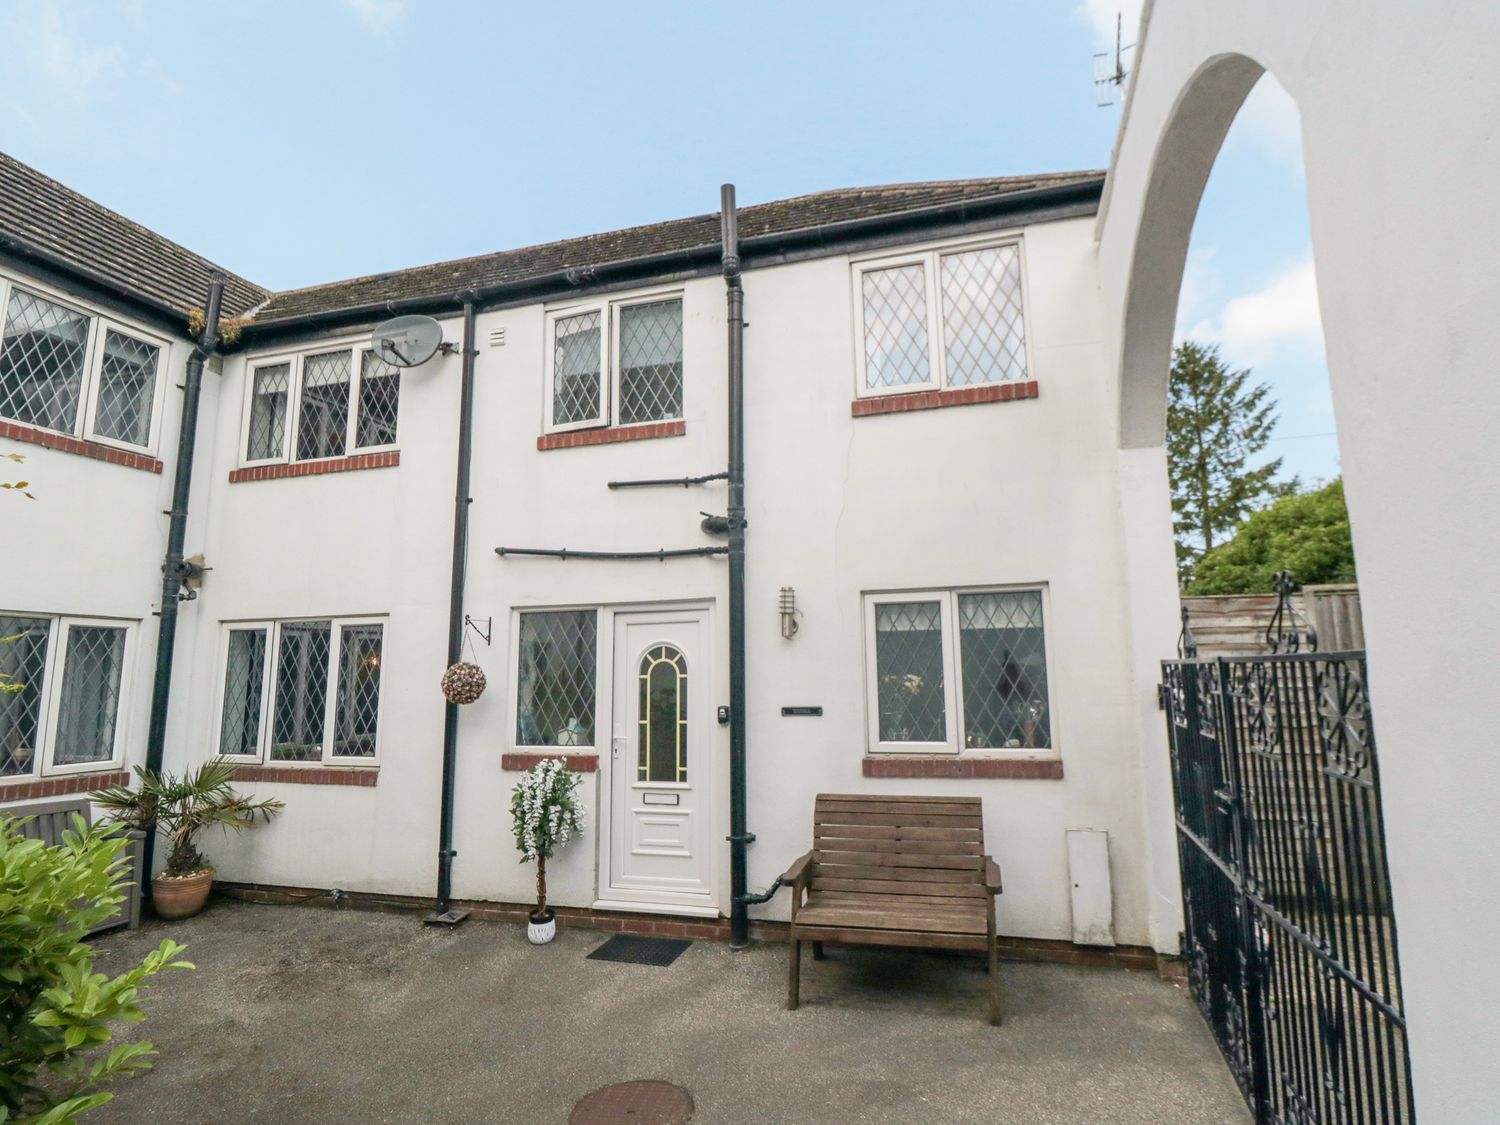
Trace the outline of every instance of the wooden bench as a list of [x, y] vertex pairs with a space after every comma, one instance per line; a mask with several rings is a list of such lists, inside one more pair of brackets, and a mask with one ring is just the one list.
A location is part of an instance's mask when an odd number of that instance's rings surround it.
[[823, 959], [823, 942], [947, 950], [975, 950], [987, 953], [989, 1022], [1002, 1023], [997, 973], [995, 897], [1001, 890], [999, 867], [984, 851], [981, 801], [977, 798], [819, 794], [815, 800], [813, 849], [794, 863], [782, 878], [793, 890], [787, 1008], [798, 1008], [802, 942], [813, 942], [815, 959]]

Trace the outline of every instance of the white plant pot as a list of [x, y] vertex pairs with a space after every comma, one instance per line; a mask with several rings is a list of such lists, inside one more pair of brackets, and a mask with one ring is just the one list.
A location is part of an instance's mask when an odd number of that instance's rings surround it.
[[556, 921], [555, 917], [549, 917], [546, 921], [539, 922], [528, 920], [527, 935], [528, 939], [532, 944], [541, 945], [549, 943], [554, 939], [556, 931]]

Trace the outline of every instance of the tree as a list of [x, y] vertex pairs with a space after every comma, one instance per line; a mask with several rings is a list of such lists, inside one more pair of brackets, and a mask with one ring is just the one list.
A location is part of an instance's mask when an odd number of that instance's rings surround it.
[[1274, 479], [1282, 463], [1279, 458], [1250, 469], [1246, 463], [1265, 447], [1278, 420], [1267, 383], [1246, 387], [1249, 369], [1232, 370], [1219, 355], [1217, 347], [1185, 341], [1174, 349], [1167, 420], [1167, 449], [1179, 569], [1187, 576], [1196, 556], [1212, 551], [1248, 514], [1267, 500], [1296, 489], [1296, 483], [1278, 484]]
[[1271, 593], [1273, 574], [1282, 569], [1289, 570], [1299, 584], [1353, 582], [1356, 576], [1351, 534], [1341, 477], [1317, 489], [1280, 498], [1267, 507], [1248, 516], [1229, 541], [1202, 556], [1193, 567], [1192, 594]]

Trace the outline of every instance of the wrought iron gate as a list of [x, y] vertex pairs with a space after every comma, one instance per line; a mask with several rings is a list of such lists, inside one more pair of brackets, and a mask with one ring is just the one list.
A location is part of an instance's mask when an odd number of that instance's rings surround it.
[[1185, 914], [1184, 948], [1193, 995], [1258, 1121], [1292, 1125], [1412, 1122], [1410, 1074], [1383, 830], [1375, 744], [1363, 653], [1291, 653], [1246, 658], [1184, 659], [1164, 663], [1162, 696], [1168, 720]]

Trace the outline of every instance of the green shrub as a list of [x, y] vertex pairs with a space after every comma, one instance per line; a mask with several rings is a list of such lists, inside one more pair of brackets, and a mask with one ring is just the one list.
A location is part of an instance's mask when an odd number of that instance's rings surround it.
[[83, 941], [90, 928], [109, 918], [125, 895], [116, 887], [127, 874], [126, 839], [103, 824], [89, 828], [78, 816], [60, 844], [52, 847], [20, 835], [20, 821], [0, 816], [0, 1122], [64, 1125], [113, 1097], [98, 1088], [110, 1080], [148, 1067], [153, 1045], [139, 1040], [105, 1050], [111, 1038], [110, 1022], [144, 1020], [139, 1001], [145, 979], [167, 967], [193, 967], [179, 958], [185, 947], [167, 939], [138, 966], [111, 979], [93, 971], [93, 950]]

